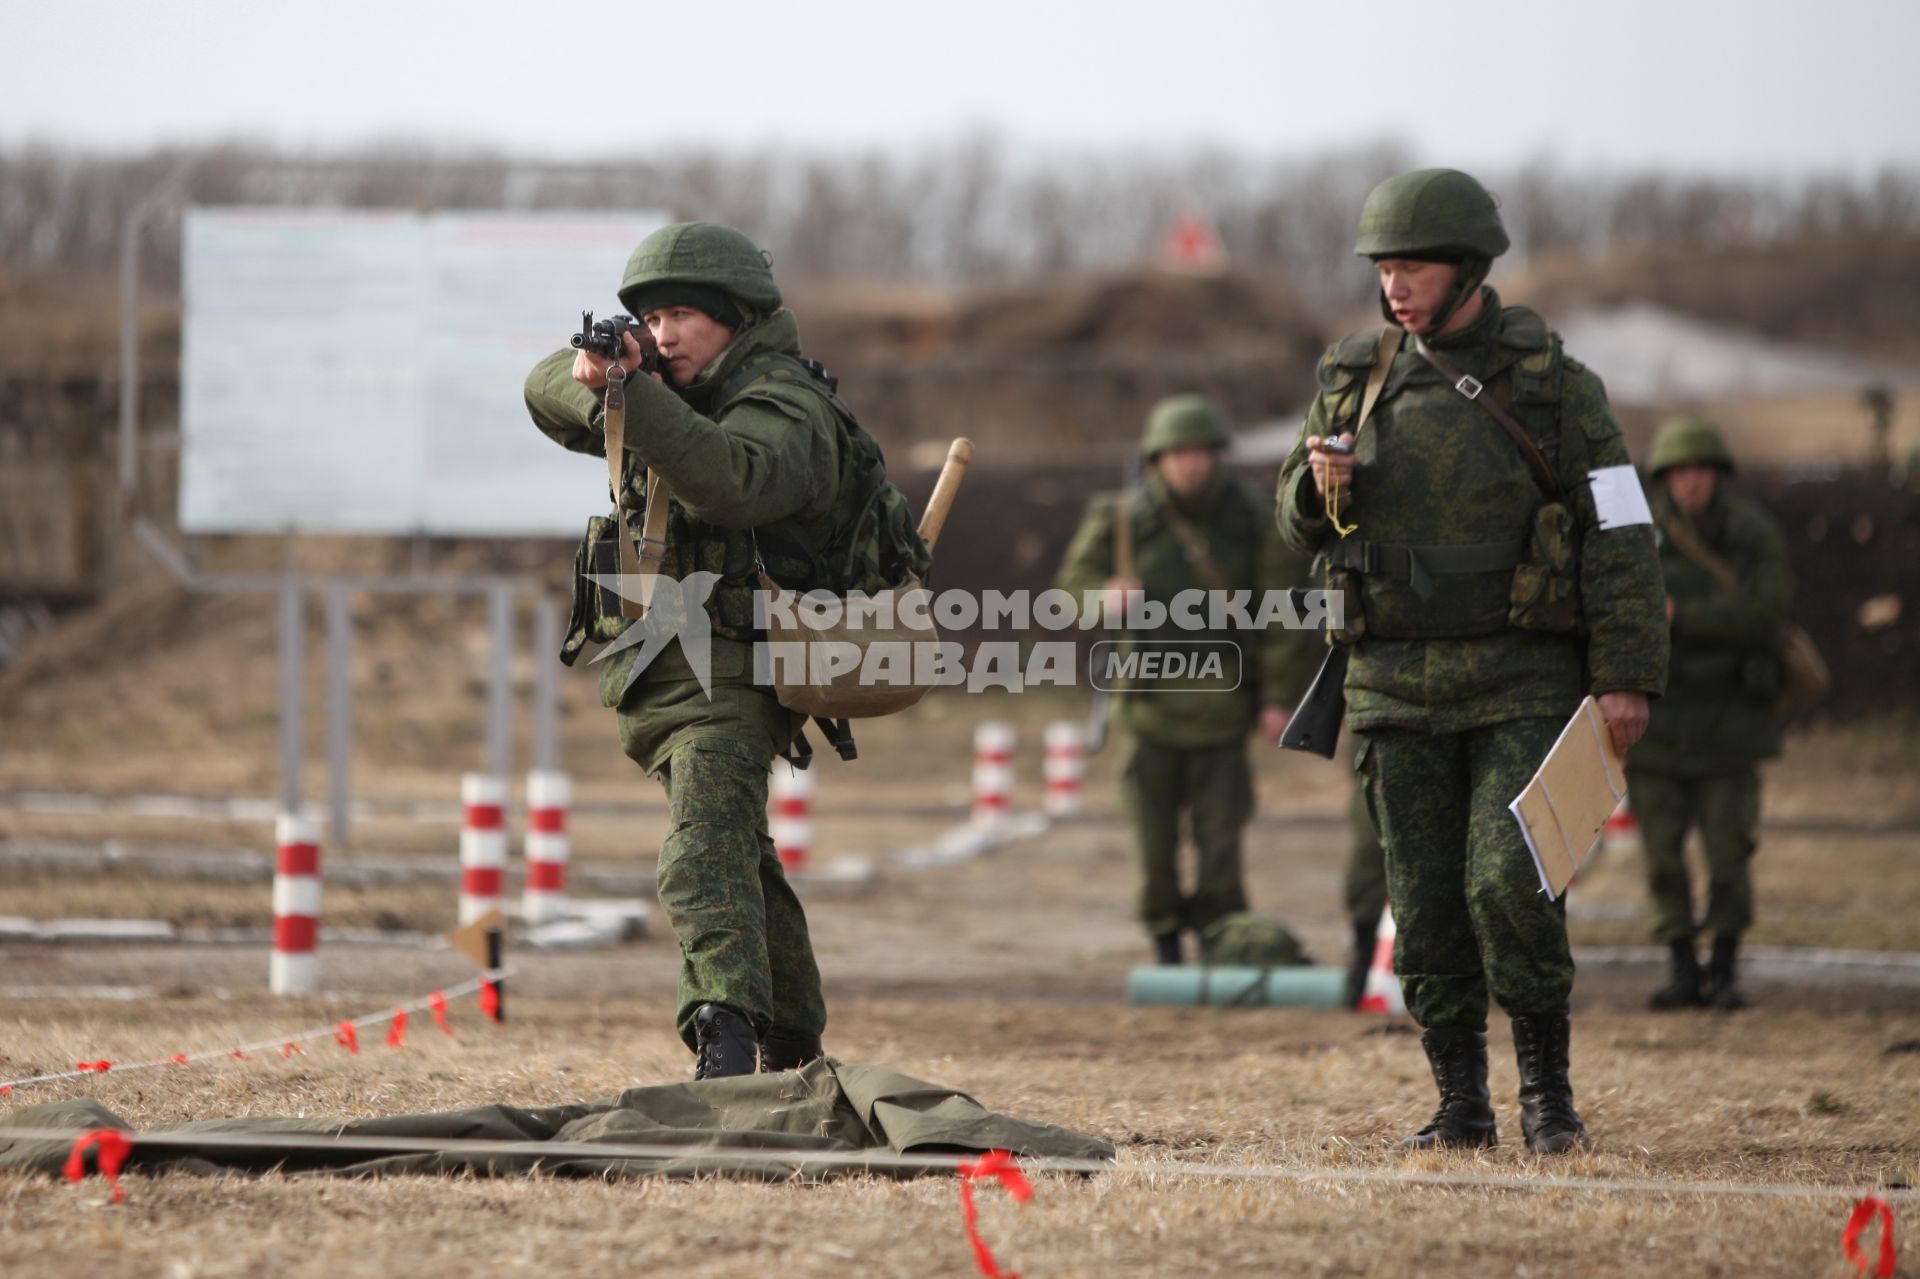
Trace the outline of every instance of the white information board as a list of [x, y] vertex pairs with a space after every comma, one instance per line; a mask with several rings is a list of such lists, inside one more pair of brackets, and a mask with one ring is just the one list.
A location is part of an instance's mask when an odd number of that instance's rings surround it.
[[184, 228], [180, 523], [184, 531], [516, 536], [576, 533], [605, 503], [605, 463], [561, 449], [534, 428], [523, 405], [523, 381], [536, 361], [564, 346], [586, 308], [601, 316], [621, 311], [615, 292], [631, 248], [669, 219], [660, 213], [420, 213], [201, 207], [188, 212]]

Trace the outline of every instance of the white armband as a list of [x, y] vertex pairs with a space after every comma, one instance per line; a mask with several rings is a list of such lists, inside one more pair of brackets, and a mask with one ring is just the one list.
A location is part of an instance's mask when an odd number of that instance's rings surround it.
[[1652, 524], [1652, 515], [1637, 474], [1631, 465], [1623, 464], [1589, 471], [1588, 478], [1600, 530]]

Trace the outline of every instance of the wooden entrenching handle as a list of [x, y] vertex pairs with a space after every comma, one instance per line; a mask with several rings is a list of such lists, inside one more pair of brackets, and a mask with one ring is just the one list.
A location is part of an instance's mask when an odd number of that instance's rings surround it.
[[953, 441], [918, 528], [919, 535], [930, 551], [935, 545], [974, 452], [974, 445], [968, 438], [960, 437]]

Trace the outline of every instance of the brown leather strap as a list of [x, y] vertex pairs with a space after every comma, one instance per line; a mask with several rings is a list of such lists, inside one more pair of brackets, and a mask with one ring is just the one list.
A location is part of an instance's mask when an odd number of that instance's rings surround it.
[[638, 570], [641, 575], [639, 583], [640, 605], [643, 612], [650, 604], [654, 585], [665, 558], [667, 529], [672, 493], [666, 481], [652, 468], [647, 469], [645, 514]]
[[1118, 497], [1115, 504], [1116, 522], [1114, 530], [1114, 576], [1129, 579], [1133, 577], [1134, 559], [1134, 529], [1130, 510], [1132, 493], [1124, 490]]
[[1389, 326], [1383, 331], [1376, 350], [1374, 364], [1364, 391], [1362, 403], [1354, 427], [1356, 441], [1360, 430], [1366, 423], [1381, 394], [1395, 358], [1405, 337], [1405, 331], [1396, 326]]
[[1548, 463], [1524, 428], [1497, 400], [1478, 379], [1462, 373], [1430, 349], [1424, 341], [1416, 338], [1415, 351], [1432, 367], [1451, 383], [1456, 391], [1482, 408], [1504, 427], [1535, 473], [1536, 479], [1548, 495], [1558, 499], [1563, 495], [1561, 486]]
[[1173, 509], [1170, 502], [1162, 509], [1166, 521], [1182, 545], [1189, 562], [1193, 564], [1208, 587], [1214, 591], [1227, 592], [1232, 589], [1212, 559], [1202, 535]]
[[1741, 585], [1738, 575], [1729, 563], [1710, 549], [1687, 519], [1676, 512], [1661, 519], [1661, 527], [1675, 547], [1685, 556], [1708, 571], [1730, 592], [1740, 593]]
[[[641, 571], [632, 542], [626, 531], [624, 504], [624, 369], [617, 363], [609, 367], [605, 397], [603, 427], [606, 457], [613, 500], [620, 573], [624, 577], [636, 577]], [[645, 607], [642, 602], [630, 599], [623, 590], [620, 594], [621, 617], [636, 619], [644, 615]]]

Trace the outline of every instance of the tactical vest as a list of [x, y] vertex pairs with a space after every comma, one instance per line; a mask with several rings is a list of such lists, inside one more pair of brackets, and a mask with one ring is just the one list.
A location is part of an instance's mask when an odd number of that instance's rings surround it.
[[[1467, 638], [1494, 634], [1513, 627], [1565, 632], [1577, 628], [1577, 605], [1569, 594], [1576, 569], [1571, 516], [1542, 486], [1517, 444], [1493, 416], [1435, 371], [1408, 343], [1396, 357], [1375, 412], [1355, 441], [1360, 470], [1348, 516], [1358, 531], [1326, 544], [1331, 587], [1347, 589], [1348, 638], [1415, 639]], [[1555, 475], [1560, 476], [1561, 392], [1568, 363], [1558, 338], [1531, 309], [1503, 309], [1490, 340], [1492, 367], [1485, 367], [1486, 345], [1473, 352], [1477, 367], [1466, 369], [1516, 418]], [[1336, 346], [1318, 370], [1331, 435], [1353, 430], [1382, 330], [1354, 333]], [[1552, 595], [1551, 624], [1541, 625], [1522, 597]], [[1466, 351], [1445, 347], [1440, 354], [1458, 364]]]

